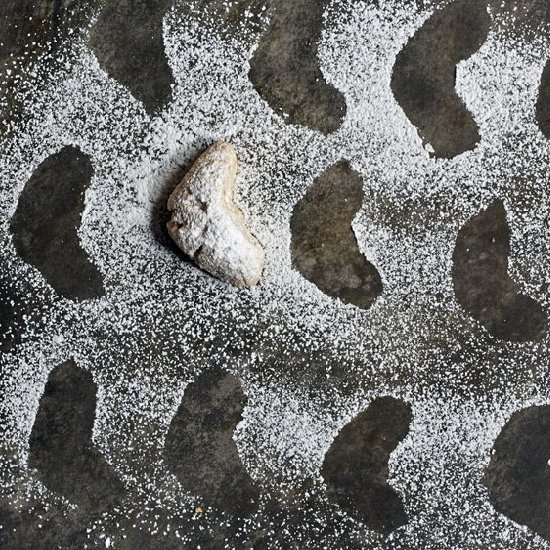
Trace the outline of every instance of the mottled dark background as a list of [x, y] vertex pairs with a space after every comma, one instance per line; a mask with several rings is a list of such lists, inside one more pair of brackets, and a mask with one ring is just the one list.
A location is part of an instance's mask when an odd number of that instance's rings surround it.
[[[173, 0], [70, 1], [66, 0], [3, 0], [0, 6], [0, 134], [7, 141], [22, 112], [13, 91], [40, 85], [40, 79], [29, 84], [25, 68], [41, 55], [50, 54], [46, 63], [53, 67], [59, 61], [56, 52], [76, 33], [87, 32], [93, 12], [100, 14], [89, 32], [89, 43], [104, 70], [142, 102], [147, 112], [155, 116], [170, 102], [173, 78], [164, 53], [162, 21]], [[51, 372], [31, 436], [29, 465], [49, 489], [62, 495], [79, 507], [69, 518], [54, 507], [43, 511], [40, 529], [35, 515], [18, 511], [8, 499], [0, 499], [0, 548], [81, 548], [87, 539], [84, 526], [107, 511], [116, 518], [117, 506], [124, 498], [124, 487], [91, 442], [97, 389], [91, 377], [70, 360]], [[550, 15], [550, 4], [545, 1], [458, 0], [434, 13], [397, 57], [391, 84], [396, 99], [435, 157], [451, 158], [475, 147], [480, 138], [475, 121], [455, 91], [456, 64], [478, 50], [493, 24], [486, 10], [488, 3], [498, 15], [517, 8], [518, 21], [510, 32], [527, 42], [544, 31]], [[192, 10], [182, 1], [176, 7], [191, 17], [202, 10], [214, 15], [222, 33], [232, 33], [245, 8], [253, 10], [249, 25], [259, 37], [259, 46], [251, 62], [250, 81], [275, 112], [287, 114], [286, 123], [307, 126], [326, 135], [338, 129], [346, 113], [345, 97], [323, 79], [316, 56], [326, 0], [236, 1], [227, 13], [222, 0], [203, 0]], [[21, 259], [37, 267], [52, 288], [51, 302], [60, 296], [78, 301], [104, 294], [101, 276], [80, 247], [75, 231], [83, 211], [83, 194], [94, 172], [89, 160], [79, 149], [67, 147], [41, 164], [26, 185], [9, 228]], [[178, 478], [205, 500], [196, 506], [215, 506], [232, 515], [243, 517], [255, 508], [259, 492], [238, 458], [232, 435], [247, 400], [237, 379], [213, 368], [198, 379], [186, 393], [168, 434], [164, 458]], [[321, 175], [296, 207], [292, 219], [292, 259], [295, 268], [327, 294], [366, 310], [384, 289], [377, 270], [360, 253], [350, 225], [363, 200], [360, 177], [343, 161]], [[536, 301], [522, 294], [507, 272], [511, 238], [503, 205], [499, 200], [470, 220], [458, 234], [453, 261], [454, 290], [460, 305], [492, 335], [505, 341], [539, 341], [547, 331], [547, 315]], [[341, 432], [325, 458], [322, 471], [330, 500], [374, 530], [386, 534], [408, 521], [400, 498], [386, 483], [389, 455], [408, 432], [411, 411], [407, 403], [387, 398], [376, 401]], [[496, 443], [494, 456], [484, 479], [496, 509], [519, 523], [525, 524], [550, 541], [550, 475], [546, 466], [550, 453], [550, 413], [547, 407], [533, 407], [513, 416]], [[25, 293], [25, 283], [0, 267], [0, 351], [16, 351], [24, 318], [35, 315], [48, 304]], [[173, 536], [152, 536], [120, 517], [120, 528], [127, 536], [119, 548], [165, 549], [179, 546]], [[537, 121], [543, 133], [550, 138], [550, 64], [543, 76], [537, 107]], [[195, 540], [205, 548], [216, 548], [231, 529]], [[258, 531], [254, 548], [271, 548], [277, 539]], [[307, 513], [293, 512], [292, 522], [307, 521]], [[279, 504], [273, 504], [272, 518], [284, 516]], [[268, 24], [259, 17], [263, 5], [268, 5]], [[409, 1], [422, 10], [422, 0]], [[346, 1], [337, 8], [346, 11]]]

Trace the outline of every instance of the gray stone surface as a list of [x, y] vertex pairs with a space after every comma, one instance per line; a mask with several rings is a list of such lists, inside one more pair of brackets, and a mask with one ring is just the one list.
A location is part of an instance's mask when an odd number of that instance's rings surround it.
[[281, 115], [287, 123], [307, 126], [327, 134], [336, 131], [341, 124], [346, 112], [345, 100], [341, 93], [326, 81], [319, 67], [317, 55], [318, 48], [317, 44], [322, 30], [323, 22], [322, 16], [327, 4], [326, 0], [314, 2], [307, 0], [297, 0], [290, 2], [273, 2], [270, 22], [250, 63], [250, 79], [259, 93], [277, 113]]
[[30, 468], [37, 470], [39, 478], [49, 490], [64, 496], [73, 504], [77, 504], [81, 509], [94, 513], [100, 512], [119, 502], [124, 495], [124, 487], [112, 468], [91, 441], [97, 403], [97, 388], [90, 374], [77, 367], [74, 361], [69, 361], [57, 367], [51, 372], [42, 397], [30, 438], [28, 464]]
[[246, 403], [246, 397], [237, 379], [217, 367], [205, 372], [187, 388], [181, 404], [173, 419], [166, 438], [165, 459], [172, 472], [197, 496], [197, 506], [204, 507], [215, 506], [229, 513], [243, 517], [250, 515], [256, 509], [259, 492], [250, 476], [242, 464], [233, 438], [233, 433], [237, 425], [242, 419], [242, 412]]
[[355, 418], [341, 430], [325, 456], [321, 473], [327, 484], [327, 497], [339, 505], [349, 514], [376, 531], [388, 534], [408, 522], [403, 503], [399, 495], [388, 483], [388, 462], [391, 454], [397, 446], [407, 435], [412, 417], [411, 407], [402, 401], [391, 397], [385, 397], [374, 400], [366, 410]]
[[80, 301], [104, 295], [102, 275], [88, 257], [86, 251], [82, 248], [77, 232], [80, 226], [84, 205], [84, 195], [91, 181], [94, 171], [90, 158], [75, 147], [67, 146], [41, 163], [27, 182], [19, 197], [18, 206], [10, 222], [13, 243], [20, 257], [26, 262], [36, 267], [58, 294], [69, 299]]
[[398, 55], [392, 77], [392, 89], [397, 100], [412, 123], [416, 126], [423, 141], [432, 147], [436, 157], [450, 158], [474, 148], [479, 140], [478, 128], [473, 118], [455, 91], [456, 65], [476, 52], [486, 39], [491, 21], [485, 5], [477, 0], [459, 0], [436, 12], [425, 23]]
[[[474, 121], [454, 93], [454, 68], [458, 60], [474, 53], [486, 34], [488, 23], [483, 12], [484, 3], [460, 1], [460, 9], [443, 10], [420, 31], [400, 57], [393, 81], [394, 91], [405, 112], [439, 156], [450, 157], [474, 146], [478, 136]], [[346, 111], [341, 95], [320, 77], [315, 55], [323, 3], [317, 0], [285, 0], [273, 13], [273, 17], [254, 60], [250, 76], [260, 95], [278, 112], [288, 114], [287, 123], [304, 125], [325, 133], [336, 131]], [[475, 220], [459, 236], [454, 258], [457, 293], [467, 312], [492, 327], [499, 326], [494, 335], [506, 339], [525, 339], [518, 331], [529, 330], [529, 336], [538, 336], [545, 321], [536, 305], [510, 301], [510, 280], [506, 270], [507, 235], [502, 213], [495, 210]], [[110, 2], [91, 33], [91, 45], [105, 70], [123, 85], [154, 115], [169, 101], [173, 76], [165, 60], [160, 33], [160, 20], [171, 3], [167, 0]], [[222, 508], [230, 498], [211, 475], [226, 447], [228, 460], [237, 489], [253, 498], [254, 492], [228, 441], [243, 406], [244, 394], [233, 384], [232, 391], [221, 381], [191, 388], [172, 427], [168, 452], [172, 465]], [[495, 507], [513, 519], [525, 523], [550, 540], [550, 497], [545, 462], [550, 431], [546, 410], [536, 409], [515, 416], [500, 437], [485, 480]], [[80, 503], [97, 469], [74, 459], [82, 446], [89, 446], [94, 399], [79, 395], [86, 383], [75, 382], [64, 387], [62, 400], [52, 401], [49, 389], [33, 432], [35, 464], [53, 490], [64, 492], [66, 497]], [[0, 5], [0, 32], [4, 39], [0, 52], [0, 68], [10, 64], [11, 55], [21, 56], [28, 31], [41, 38], [24, 65], [41, 53], [60, 47], [66, 29], [89, 20], [87, 8], [70, 17], [72, 8], [99, 6], [96, 2], [75, 2], [48, 0], [4, 0]], [[0, 523], [8, 527], [0, 533], [1, 548], [24, 548], [83, 547], [86, 509], [69, 517], [62, 507], [21, 511], [4, 501], [0, 503]], [[8, 273], [0, 273], [5, 283], [0, 285], [0, 326], [2, 351], [13, 350], [22, 340], [22, 312], [39, 310], [47, 301], [29, 304], [22, 283], [13, 284]], [[366, 444], [362, 429], [346, 435], [346, 453], [357, 458], [356, 468], [346, 469], [346, 507], [368, 515], [370, 505], [358, 491], [369, 475], [363, 452]], [[33, 261], [41, 246], [21, 237], [20, 254], [53, 281], [52, 269], [60, 288], [68, 288], [80, 295], [81, 284], [72, 270], [60, 272], [55, 255]], [[376, 441], [384, 441], [384, 456], [378, 461], [376, 479], [380, 478], [388, 452], [403, 435], [407, 422], [394, 424], [394, 408], [379, 409]], [[312, 191], [294, 229], [295, 239], [301, 240], [302, 227], [310, 223], [322, 231], [330, 216], [319, 217], [319, 211], [339, 203], [326, 203], [327, 196]], [[337, 235], [346, 235], [344, 248], [332, 247], [322, 261], [338, 267], [342, 256], [358, 260], [357, 247], [349, 232], [350, 211], [333, 225]], [[4, 131], [21, 110], [12, 92], [15, 87], [26, 86], [24, 70], [1, 82]], [[72, 185], [75, 170], [51, 168], [56, 173], [40, 180], [52, 185], [34, 192], [55, 204], [61, 189]], [[129, 526], [125, 548], [163, 549], [178, 545]], [[537, 121], [545, 134], [550, 136], [550, 70], [545, 70], [537, 110]], [[290, 525], [309, 520], [306, 509], [285, 511], [275, 502], [266, 513], [276, 522], [283, 516]], [[65, 234], [74, 236], [77, 217], [50, 209], [48, 222]], [[311, 279], [328, 278], [328, 291], [338, 296], [338, 285], [348, 286], [348, 274], [338, 269], [316, 274], [313, 268]], [[218, 548], [226, 535], [240, 547], [236, 533], [198, 534], [196, 540], [205, 548]], [[525, 25], [548, 17], [547, 2], [531, 2], [523, 15]], [[398, 502], [381, 523], [383, 531], [407, 521]], [[220, 24], [230, 26], [245, 7], [258, 8], [258, 2], [236, 2]], [[72, 487], [63, 479], [52, 483], [65, 457], [72, 462]], [[298, 265], [310, 262], [312, 246], [293, 246], [293, 260]], [[218, 398], [224, 405], [217, 411], [227, 424], [220, 427], [208, 419], [207, 408]], [[207, 453], [205, 466], [193, 470], [189, 457], [177, 458], [191, 448], [191, 454]], [[502, 327], [502, 317], [512, 319], [528, 311], [525, 326]], [[275, 539], [259, 532], [254, 548], [269, 548]], [[487, 234], [496, 234], [498, 245], [487, 262]], [[337, 443], [331, 468], [335, 479], [340, 473], [337, 464], [343, 454]], [[120, 483], [113, 480], [105, 500], [121, 497]], [[511, 10], [522, 2], [493, 0], [493, 7]], [[64, 248], [74, 261], [82, 261], [82, 251], [75, 247]], [[222, 2], [199, 2], [203, 10], [219, 10]], [[356, 184], [349, 188], [357, 205], [362, 200]], [[320, 385], [325, 383], [317, 373], [301, 373]], [[54, 422], [59, 414], [74, 416], [74, 421]], [[380, 288], [377, 282], [365, 303], [371, 303]], [[194, 424], [179, 421], [188, 413], [196, 415]], [[74, 424], [80, 415], [85, 416], [86, 430]], [[12, 220], [15, 234], [22, 235], [23, 225]], [[50, 454], [36, 454], [38, 440]], [[39, 528], [37, 514], [43, 512], [43, 528]], [[287, 369], [293, 368], [292, 361], [281, 358]], [[74, 414], [63, 413], [63, 407], [74, 407]], [[204, 438], [198, 446], [193, 436]], [[363, 428], [362, 417], [355, 422]], [[22, 205], [22, 212], [33, 210]], [[81, 211], [75, 203], [74, 214]], [[331, 464], [329, 455], [325, 473]], [[167, 525], [165, 517], [158, 524]], [[409, 415], [403, 410], [400, 419]]]
[[28, 70], [40, 56], [49, 55], [49, 64], [54, 67], [58, 59], [56, 54], [69, 34], [74, 38], [85, 28], [90, 19], [92, 10], [99, 5], [100, 0], [8, 0], [0, 4], [0, 138], [9, 136], [12, 123], [20, 119], [25, 102], [14, 91], [21, 92], [41, 85], [41, 75], [37, 75], [31, 82]]
[[162, 22], [165, 14], [174, 0], [119, 0], [106, 3], [90, 33], [90, 44], [101, 65], [110, 76], [129, 89], [134, 96], [143, 103], [146, 110], [152, 114], [158, 113], [170, 101], [173, 76], [165, 54], [162, 31]]
[[550, 452], [550, 407], [543, 406], [529, 408], [514, 414], [504, 427], [495, 444], [493, 456], [485, 474], [484, 483], [490, 493], [491, 501], [498, 511], [515, 521], [532, 529], [544, 538], [550, 541], [550, 473], [548, 463]]
[[383, 286], [379, 273], [360, 251], [351, 225], [363, 202], [363, 184], [361, 176], [352, 169], [347, 161], [341, 161], [325, 171], [312, 185], [296, 205], [291, 220], [291, 231], [292, 235], [291, 250], [293, 264], [298, 271], [327, 295], [338, 298], [344, 303], [353, 304], [362, 309], [368, 309], [382, 292]]
[[517, 285], [508, 274], [508, 259], [510, 252], [510, 232], [503, 203], [497, 199], [485, 211], [469, 220], [459, 232], [453, 256], [453, 279], [456, 298], [465, 310], [485, 327], [490, 334], [503, 340], [514, 341], [536, 341], [543, 338], [547, 330], [548, 321], [542, 308], [534, 299], [520, 293]]

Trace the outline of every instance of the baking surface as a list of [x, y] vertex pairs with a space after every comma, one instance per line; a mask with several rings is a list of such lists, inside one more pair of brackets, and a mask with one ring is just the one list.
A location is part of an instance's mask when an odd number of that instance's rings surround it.
[[[550, 447], [548, 197], [550, 118], [549, 7], [542, 1], [314, 0], [137, 0], [103, 1], [4, 0], [0, 6], [0, 501], [0, 548], [187, 548], [550, 549]], [[239, 160], [235, 200], [267, 256], [261, 285], [251, 289], [235, 289], [200, 270], [176, 248], [166, 232], [167, 198], [200, 153], [220, 139], [234, 143]]]

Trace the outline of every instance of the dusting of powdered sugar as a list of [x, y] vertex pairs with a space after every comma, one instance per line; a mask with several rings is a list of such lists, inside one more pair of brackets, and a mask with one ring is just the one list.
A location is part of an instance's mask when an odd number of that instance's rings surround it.
[[180, 249], [204, 270], [224, 281], [235, 286], [256, 286], [261, 279], [265, 258], [263, 250], [257, 241], [249, 232], [241, 212], [234, 205], [233, 198], [238, 162], [234, 148], [230, 143], [219, 142], [209, 147], [194, 164], [170, 196], [167, 206], [172, 215], [167, 225], [168, 232]]
[[[83, 246], [105, 277], [106, 297], [78, 304], [60, 299], [43, 317], [40, 329], [30, 322], [18, 352], [3, 354], [0, 379], [6, 428], [1, 435], [6, 483], [47, 502], [54, 498], [30, 477], [28, 483], [8, 475], [13, 462], [25, 467], [30, 432], [48, 373], [69, 357], [92, 374], [99, 390], [93, 440], [138, 502], [151, 502], [174, 516], [194, 502], [166, 468], [161, 455], [166, 432], [186, 388], [209, 363], [223, 366], [238, 377], [249, 400], [234, 437], [244, 464], [267, 500], [275, 498], [291, 507], [308, 507], [312, 525], [262, 525], [262, 511], [242, 526], [242, 541], [253, 528], [276, 532], [287, 542], [311, 548], [320, 521], [337, 525], [322, 541], [327, 548], [345, 547], [343, 539], [365, 547], [394, 549], [475, 547], [487, 549], [550, 548], [548, 543], [494, 511], [480, 481], [496, 437], [512, 413], [532, 404], [548, 403], [548, 337], [536, 344], [503, 343], [491, 338], [455, 301], [451, 277], [452, 255], [459, 228], [498, 197], [504, 201], [512, 233], [511, 274], [524, 291], [548, 308], [548, 202], [546, 194], [550, 148], [534, 122], [537, 90], [548, 52], [547, 43], [516, 43], [496, 26], [479, 52], [458, 66], [457, 89], [481, 129], [478, 147], [451, 160], [433, 159], [394, 98], [389, 84], [396, 55], [432, 12], [430, 5], [420, 12], [400, 1], [385, 0], [375, 3], [353, 3], [342, 16], [334, 5], [328, 10], [319, 53], [323, 74], [346, 97], [347, 115], [340, 129], [330, 136], [284, 123], [257, 94], [247, 77], [254, 40], [220, 35], [203, 19], [181, 18], [175, 8], [164, 19], [164, 43], [175, 81], [172, 101], [160, 116], [152, 119], [126, 89], [107, 77], [86, 44], [79, 39], [67, 46], [66, 59], [46, 81], [48, 85], [25, 97], [25, 117], [0, 153], [0, 243], [10, 271], [26, 278], [39, 295], [50, 292], [38, 272], [18, 259], [7, 229], [23, 185], [43, 159], [70, 143], [90, 155], [95, 169], [79, 234]], [[211, 142], [229, 140], [238, 148], [239, 168], [236, 200], [250, 227], [266, 251], [266, 266], [261, 286], [247, 290], [231, 288], [184, 262], [154, 236], [155, 207], [171, 181]], [[353, 225], [360, 248], [384, 278], [384, 293], [367, 312], [326, 296], [291, 267], [289, 220], [294, 207], [317, 176], [340, 159], [348, 159], [364, 180], [365, 202]], [[409, 522], [385, 540], [327, 503], [319, 471], [324, 455], [339, 430], [374, 399], [389, 394], [412, 403], [413, 417], [410, 433], [390, 458], [390, 483], [404, 501]], [[206, 527], [228, 520], [214, 511], [205, 517]], [[147, 503], [139, 514], [146, 526], [152, 521]], [[117, 528], [106, 524], [97, 528], [113, 538]], [[177, 533], [183, 542], [193, 543], [193, 531]]]

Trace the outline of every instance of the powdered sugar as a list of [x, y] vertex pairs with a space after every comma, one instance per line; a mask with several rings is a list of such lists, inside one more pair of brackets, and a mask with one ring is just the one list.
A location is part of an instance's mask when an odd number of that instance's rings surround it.
[[[330, 137], [284, 123], [257, 94], [247, 78], [250, 41], [218, 36], [206, 23], [169, 12], [164, 21], [165, 49], [176, 80], [172, 102], [158, 119], [151, 118], [129, 92], [106, 76], [84, 42], [69, 44], [66, 63], [48, 78], [48, 87], [27, 97], [25, 117], [12, 141], [3, 144], [0, 159], [4, 183], [0, 190], [1, 241], [9, 270], [17, 277], [27, 277], [35, 290], [47, 296], [49, 291], [39, 274], [17, 258], [6, 227], [21, 188], [39, 162], [65, 144], [75, 144], [92, 157], [95, 171], [79, 236], [84, 247], [105, 276], [106, 297], [77, 305], [61, 299], [44, 313], [42, 329], [29, 322], [22, 346], [1, 358], [2, 411], [8, 421], [0, 442], [23, 466], [36, 408], [49, 371], [69, 356], [92, 373], [100, 391], [93, 439], [131, 490], [146, 498], [157, 498], [168, 514], [176, 514], [193, 500], [167, 473], [159, 450], [186, 386], [209, 363], [221, 364], [239, 377], [250, 401], [235, 436], [244, 463], [265, 494], [307, 503], [321, 522], [341, 515], [324, 501], [319, 463], [339, 429], [378, 395], [392, 395], [411, 401], [414, 421], [409, 435], [391, 458], [391, 484], [404, 498], [410, 523], [384, 541], [348, 518], [323, 543], [334, 549], [345, 540], [381, 548], [544, 548], [549, 545], [494, 511], [480, 482], [494, 440], [510, 414], [533, 403], [548, 403], [548, 337], [539, 344], [501, 343], [491, 337], [456, 304], [451, 281], [452, 253], [458, 229], [497, 196], [504, 200], [512, 230], [512, 274], [527, 292], [548, 308], [548, 204], [546, 193], [550, 148], [533, 120], [537, 89], [548, 52], [546, 43], [523, 45], [495, 28], [480, 51], [458, 67], [457, 88], [480, 128], [481, 140], [477, 148], [451, 160], [432, 159], [390, 91], [390, 77], [396, 55], [429, 14], [388, 0], [377, 3], [356, 3], [346, 17], [329, 10], [319, 53], [326, 79], [344, 93], [349, 111], [342, 127]], [[251, 290], [235, 290], [184, 263], [155, 238], [151, 225], [165, 185], [209, 143], [222, 139], [236, 143], [240, 163], [236, 200], [253, 232], [265, 248], [267, 261], [262, 286]], [[326, 296], [291, 268], [289, 220], [294, 206], [318, 174], [343, 157], [364, 177], [365, 204], [353, 224], [360, 248], [384, 277], [384, 294], [365, 312]], [[314, 528], [279, 525], [287, 540], [311, 546]], [[304, 478], [313, 478], [314, 506], [301, 489]], [[211, 525], [222, 520], [214, 512]]]

